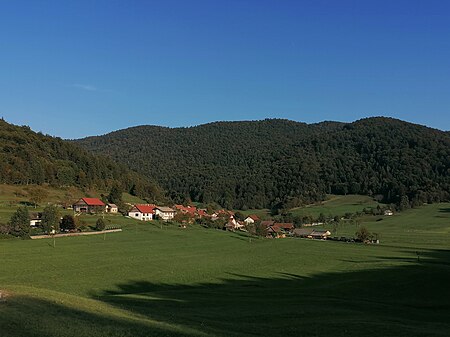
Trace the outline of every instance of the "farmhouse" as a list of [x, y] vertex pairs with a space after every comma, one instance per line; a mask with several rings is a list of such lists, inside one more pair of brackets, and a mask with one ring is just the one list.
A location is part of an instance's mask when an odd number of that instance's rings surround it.
[[325, 230], [317, 230], [309, 228], [298, 228], [293, 231], [294, 236], [298, 237], [314, 239], [324, 239], [322, 240], [328, 239], [326, 238], [332, 234], [329, 231]]
[[255, 222], [261, 220], [255, 215], [249, 215], [248, 217], [244, 219], [244, 221], [247, 225], [255, 223]]
[[394, 214], [392, 210], [385, 210], [384, 213], [385, 216], [393, 216], [393, 214]]
[[132, 209], [128, 212], [128, 216], [136, 219], [144, 221], [148, 221], [153, 220], [156, 206], [155, 205], [143, 204], [136, 204], [138, 205], [134, 205]]
[[155, 207], [155, 215], [160, 219], [165, 221], [169, 221], [173, 219], [175, 215], [175, 210], [171, 209], [173, 208], [162, 206], [159, 206]]
[[106, 208], [105, 204], [99, 199], [97, 198], [83, 198], [78, 200], [74, 205], [73, 203], [73, 208], [75, 212], [92, 213], [104, 212]]
[[332, 234], [329, 231], [325, 230], [314, 230], [312, 234], [311, 235], [313, 239], [324, 239], [322, 240], [328, 239], [326, 238]]
[[294, 231], [294, 227], [293, 223], [272, 223], [274, 224], [267, 226], [267, 231], [268, 237], [275, 237], [277, 238], [284, 237], [288, 234], [292, 234], [293, 229]]
[[114, 204], [110, 203], [109, 202], [106, 206], [106, 212], [109, 213], [117, 213], [118, 211], [118, 206]]
[[295, 227], [293, 223], [275, 223], [271, 226], [273, 227], [281, 229], [283, 232], [288, 233], [292, 232], [293, 231]]

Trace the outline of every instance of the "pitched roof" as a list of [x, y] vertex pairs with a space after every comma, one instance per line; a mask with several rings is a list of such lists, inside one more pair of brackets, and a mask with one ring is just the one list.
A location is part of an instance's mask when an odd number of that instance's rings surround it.
[[154, 209], [157, 207], [154, 205], [142, 204], [139, 204], [135, 205], [135, 207], [139, 212], [144, 213], [154, 213]]
[[105, 205], [100, 199], [96, 198], [82, 198], [83, 201], [89, 206], [105, 206]]
[[154, 208], [156, 208], [163, 212], [174, 212], [174, 210], [172, 208], [164, 206], [157, 206]]
[[246, 218], [251, 218], [252, 220], [257, 221], [259, 220], [259, 217], [255, 215], [250, 215]]
[[286, 230], [290, 230], [294, 229], [294, 224], [292, 223], [274, 223], [273, 226], [278, 228]]
[[112, 203], [108, 203], [108, 206], [111, 208], [118, 208], [118, 206], [117, 205]]
[[294, 235], [303, 236], [307, 236], [312, 234], [314, 230], [309, 228], [298, 228], [294, 229]]
[[263, 226], [268, 227], [273, 225], [274, 223], [274, 221], [270, 220], [264, 220], [266, 221], [262, 221], [261, 224]]

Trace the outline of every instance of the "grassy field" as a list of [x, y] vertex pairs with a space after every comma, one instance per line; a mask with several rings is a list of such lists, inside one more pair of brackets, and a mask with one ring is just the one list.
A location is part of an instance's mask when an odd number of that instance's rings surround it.
[[[342, 216], [349, 212], [352, 213], [360, 212], [365, 208], [375, 208], [380, 204], [368, 196], [354, 195], [328, 195], [327, 200], [310, 205], [291, 209], [290, 212], [295, 216], [313, 216], [311, 217], [316, 218], [322, 213], [327, 216], [333, 216], [337, 215]], [[250, 209], [245, 211], [239, 211], [245, 215], [249, 215], [254, 214], [262, 218], [270, 217], [270, 210], [266, 209], [260, 209], [254, 210]]]
[[[450, 203], [426, 206], [391, 217], [369, 217], [362, 223], [382, 236], [382, 245], [368, 245], [298, 239], [251, 239], [245, 235], [193, 227], [186, 229], [152, 223], [141, 223], [125, 218], [113, 219], [123, 227], [123, 232], [102, 236], [58, 238], [54, 249], [50, 240], [0, 240], [0, 288], [4, 298], [0, 300], [0, 335], [4, 337], [31, 336], [362, 336], [450, 336], [450, 246]], [[354, 225], [342, 225], [339, 232], [354, 233]]]
[[[2, 336], [81, 336], [213, 335], [220, 336], [261, 335], [303, 335], [310, 336], [333, 335], [358, 336], [362, 334], [446, 336], [450, 329], [444, 318], [449, 312], [449, 293], [444, 286], [449, 280], [450, 204], [435, 204], [390, 217], [381, 216], [362, 218], [362, 224], [381, 235], [382, 245], [374, 246], [294, 239], [276, 240], [251, 239], [247, 236], [194, 227], [184, 230], [158, 223], [145, 224], [117, 215], [106, 216], [112, 226], [121, 226], [125, 232], [96, 237], [59, 238], [54, 249], [50, 240], [27, 241], [15, 240], [0, 240], [0, 254], [2, 265], [0, 272], [0, 329]], [[351, 196], [331, 196], [326, 202], [292, 210], [295, 215], [342, 215], [378, 205], [370, 197]], [[0, 221], [7, 221], [18, 205], [27, 204], [27, 187], [0, 185]], [[47, 203], [86, 195], [82, 191], [47, 188]], [[353, 235], [357, 228], [352, 224], [343, 222], [338, 229], [338, 235]], [[250, 210], [245, 213], [264, 216], [268, 210]], [[92, 226], [97, 216], [84, 216], [83, 220]], [[129, 195], [123, 195], [126, 202], [143, 202]], [[95, 192], [89, 191], [89, 196], [100, 196]]]
[[361, 211], [365, 208], [377, 208], [378, 203], [368, 196], [354, 195], [339, 196], [335, 195], [330, 195], [327, 200], [319, 203], [304, 207], [295, 208], [291, 210], [293, 215], [302, 215], [300, 216], [310, 215], [316, 218], [322, 213], [327, 216], [329, 215], [333, 216], [337, 215], [341, 216], [347, 213], [355, 213]]

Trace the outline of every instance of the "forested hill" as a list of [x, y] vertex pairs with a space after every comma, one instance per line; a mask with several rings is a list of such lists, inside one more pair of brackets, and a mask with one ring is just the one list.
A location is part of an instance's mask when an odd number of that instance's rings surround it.
[[76, 141], [80, 145], [96, 153], [106, 154], [155, 179], [169, 192], [175, 201], [217, 202], [226, 208], [290, 207], [322, 199], [326, 193], [342, 194], [351, 193], [373, 195], [387, 202], [400, 203], [413, 203], [434, 202], [450, 199], [450, 135], [445, 132], [393, 119], [380, 117], [364, 119], [352, 123], [324, 122], [310, 125], [286, 120], [269, 120], [246, 122], [219, 122], [187, 128], [171, 128], [152, 126], [140, 126], [114, 132], [103, 136], [91, 137]]
[[159, 192], [157, 185], [141, 175], [128, 169], [125, 165], [116, 163], [105, 156], [94, 155], [81, 147], [61, 139], [33, 132], [28, 126], [15, 126], [0, 119], [0, 183], [13, 184], [48, 184], [56, 186], [76, 186], [82, 188], [92, 188], [106, 189], [116, 185], [128, 191], [150, 197], [157, 196]]

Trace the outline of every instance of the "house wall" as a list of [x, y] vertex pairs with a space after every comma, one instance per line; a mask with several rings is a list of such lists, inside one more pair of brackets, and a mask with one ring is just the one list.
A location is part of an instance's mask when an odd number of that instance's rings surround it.
[[175, 212], [164, 212], [158, 209], [156, 209], [155, 212], [157, 216], [161, 219], [166, 221], [174, 218]]
[[131, 210], [128, 214], [129, 217], [143, 221], [149, 221], [153, 220], [153, 214], [151, 213], [142, 213], [138, 211], [135, 212], [131, 212]]

